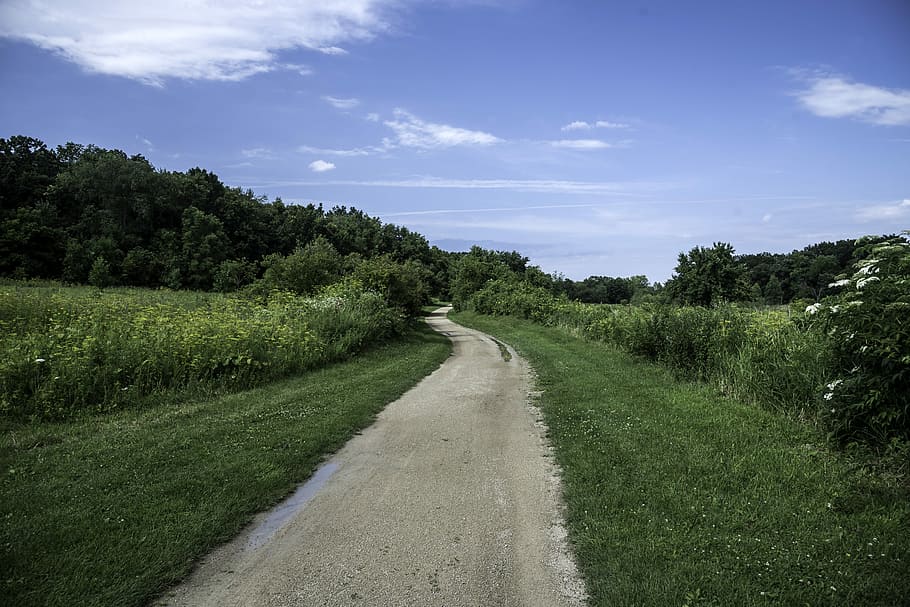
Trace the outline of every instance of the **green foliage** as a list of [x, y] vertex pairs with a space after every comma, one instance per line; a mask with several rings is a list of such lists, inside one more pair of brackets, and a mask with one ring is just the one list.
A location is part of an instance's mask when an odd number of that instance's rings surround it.
[[842, 294], [820, 305], [811, 306], [808, 311], [818, 311], [820, 323], [832, 337], [831, 349], [835, 364], [824, 397], [824, 409], [833, 435], [843, 442], [860, 439], [881, 443], [893, 437], [910, 441], [910, 244], [906, 237], [910, 232], [905, 232], [904, 236], [866, 245], [866, 257], [855, 264], [852, 272], [831, 285], [843, 289]]
[[233, 259], [221, 262], [216, 271], [214, 276], [213, 287], [215, 291], [227, 293], [237, 291], [243, 287], [251, 283], [256, 279], [257, 271], [257, 267], [255, 263], [245, 260], [239, 260]]
[[708, 306], [717, 303], [743, 300], [747, 295], [744, 280], [744, 267], [735, 260], [733, 247], [726, 243], [715, 243], [712, 249], [696, 246], [687, 253], [680, 253], [674, 275], [667, 284], [667, 289], [674, 300], [688, 305]]
[[712, 382], [728, 395], [772, 409], [821, 420], [818, 395], [831, 369], [829, 338], [801, 318], [793, 322], [785, 312], [754, 312], [731, 305], [716, 306], [712, 308], [659, 305], [627, 306], [582, 304], [561, 299], [544, 290], [513, 279], [500, 279], [489, 282], [470, 299], [470, 309], [484, 314], [513, 316], [530, 319], [541, 324], [562, 327], [572, 333], [589, 339], [611, 343], [630, 353], [664, 364], [682, 378]]
[[273, 254], [266, 257], [262, 262], [265, 270], [260, 286], [268, 290], [285, 290], [300, 294], [311, 294], [318, 290], [339, 280], [342, 274], [343, 258], [327, 239], [320, 236], [304, 247], [300, 247], [288, 256]]
[[451, 287], [452, 303], [456, 311], [467, 309], [471, 296], [482, 288], [488, 281], [507, 276], [511, 273], [509, 267], [500, 261], [486, 257], [478, 247], [474, 247], [469, 254], [462, 257], [457, 264]]
[[[389, 254], [399, 264], [413, 259], [430, 270], [429, 287], [435, 297], [447, 297], [450, 276], [449, 265], [455, 256], [430, 247], [425, 238], [402, 227], [383, 223], [359, 210], [340, 206], [326, 211], [318, 205], [286, 205], [278, 199], [271, 203], [251, 192], [225, 186], [216, 175], [197, 167], [182, 173], [156, 170], [145, 158], [115, 150], [70, 144], [52, 150], [36, 139], [18, 136], [0, 140], [0, 275], [19, 279], [50, 278], [84, 285], [97, 257], [106, 259], [113, 284], [205, 290], [213, 289], [218, 275], [218, 290], [234, 290], [249, 282], [248, 268], [233, 263], [221, 268], [223, 261], [242, 260], [265, 267], [280, 257], [289, 257], [321, 238], [342, 255], [355, 253], [365, 259]], [[311, 292], [334, 281], [312, 276], [312, 268], [302, 285], [288, 273], [275, 280], [298, 292]]]
[[100, 288], [110, 287], [113, 283], [113, 278], [111, 274], [109, 263], [101, 256], [95, 258], [88, 276], [88, 281], [90, 285]]
[[357, 261], [350, 276], [365, 288], [382, 295], [389, 306], [400, 309], [407, 316], [418, 316], [424, 304], [429, 301], [429, 290], [427, 284], [429, 280], [429, 272], [420, 262], [410, 259], [402, 263], [394, 261], [391, 256], [383, 256]]
[[387, 307], [381, 296], [349, 285], [310, 299], [276, 291], [263, 301], [212, 295], [124, 290], [98, 292], [81, 289], [55, 289], [0, 286], [0, 415], [61, 420], [85, 412], [105, 411], [144, 403], [147, 395], [202, 385], [217, 385], [241, 388], [313, 368], [348, 356], [366, 345], [402, 328], [399, 313]]
[[550, 321], [560, 305], [564, 300], [553, 295], [549, 290], [510, 277], [488, 281], [486, 285], [474, 294], [471, 299], [471, 309], [484, 314], [497, 315], [510, 315], [532, 320], [536, 322], [546, 324]]

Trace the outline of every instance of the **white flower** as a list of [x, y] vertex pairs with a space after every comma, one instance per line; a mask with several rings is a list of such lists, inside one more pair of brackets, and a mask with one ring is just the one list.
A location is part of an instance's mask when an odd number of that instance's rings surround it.
[[857, 281], [856, 286], [858, 290], [862, 289], [865, 285], [871, 282], [879, 281], [879, 278], [875, 276], [870, 276], [865, 278], [864, 278]]
[[821, 308], [822, 307], [820, 303], [816, 303], [806, 307], [805, 312], [809, 314], [816, 314]]
[[842, 279], [831, 283], [829, 283], [828, 287], [830, 288], [846, 286], [850, 283], [850, 279]]
[[824, 400], [829, 401], [833, 398], [833, 393], [831, 392], [829, 392], [824, 395]]
[[832, 313], [836, 313], [840, 310], [840, 306], [839, 305], [835, 305], [831, 307], [831, 311]]
[[46, 359], [42, 358], [37, 358], [33, 361], [36, 363], [42, 363], [46, 362]]
[[844, 381], [841, 379], [837, 379], [827, 384], [827, 388], [832, 391], [840, 384]]

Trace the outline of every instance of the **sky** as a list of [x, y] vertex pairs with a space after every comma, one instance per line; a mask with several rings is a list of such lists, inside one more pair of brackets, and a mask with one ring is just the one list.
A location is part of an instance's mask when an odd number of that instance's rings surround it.
[[910, 3], [905, 0], [706, 1], [484, 0], [157, 1], [0, 0], [0, 137], [28, 135], [54, 146], [70, 141], [144, 155], [159, 169], [183, 171], [198, 165], [216, 173], [225, 182], [286, 203], [346, 205], [418, 232], [445, 250], [465, 250], [472, 245], [522, 252], [543, 269], [578, 280], [590, 275], [625, 276], [643, 274], [659, 282], [671, 276], [679, 253], [718, 242], [730, 242], [739, 253], [786, 252], [820, 241], [896, 232], [910, 227]]

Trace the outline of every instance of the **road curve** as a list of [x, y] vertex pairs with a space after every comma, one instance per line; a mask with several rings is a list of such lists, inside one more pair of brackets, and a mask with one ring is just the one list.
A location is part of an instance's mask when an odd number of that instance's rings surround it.
[[513, 351], [509, 362], [491, 337], [448, 321], [444, 307], [428, 318], [428, 324], [454, 341], [454, 353], [439, 369], [381, 412], [375, 423], [337, 452], [290, 500], [259, 516], [242, 535], [205, 558], [190, 578], [161, 597], [156, 605], [267, 606], [457, 606], [468, 605], [553, 606], [584, 604], [584, 589], [567, 548], [560, 514], [559, 481], [544, 438], [544, 427], [529, 400], [529, 368]]

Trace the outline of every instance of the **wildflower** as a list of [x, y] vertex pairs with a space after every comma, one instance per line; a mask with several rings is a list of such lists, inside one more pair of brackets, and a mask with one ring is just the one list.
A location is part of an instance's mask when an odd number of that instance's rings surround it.
[[46, 362], [46, 359], [42, 358], [36, 358], [34, 361], [34, 363], [42, 363]]
[[865, 278], [864, 278], [857, 281], [856, 286], [858, 290], [862, 289], [865, 285], [871, 282], [879, 281], [879, 278], [875, 276], [870, 276]]
[[840, 384], [844, 381], [841, 379], [837, 379], [827, 384], [827, 388], [832, 391]]
[[828, 285], [829, 288], [840, 287], [848, 285], [851, 281], [848, 279], [843, 279], [833, 282]]
[[829, 392], [824, 395], [824, 400], [829, 401], [833, 398], [834, 395], [833, 392]]
[[821, 308], [822, 307], [820, 303], [816, 303], [806, 307], [805, 312], [809, 314], [814, 314], [818, 312]]

